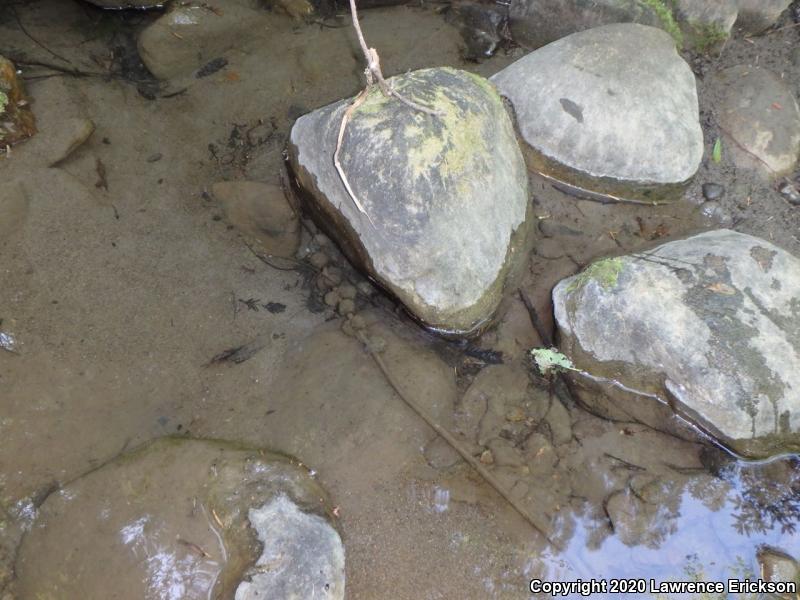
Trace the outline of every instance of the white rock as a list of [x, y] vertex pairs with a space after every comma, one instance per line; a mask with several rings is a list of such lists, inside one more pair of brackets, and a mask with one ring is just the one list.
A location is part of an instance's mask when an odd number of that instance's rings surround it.
[[241, 582], [235, 593], [235, 600], [262, 600], [272, 598], [286, 600], [339, 600], [344, 598], [345, 582], [344, 564], [345, 560], [343, 544], [338, 533], [322, 517], [302, 512], [286, 495], [281, 495], [259, 508], [249, 509], [249, 520], [263, 546], [263, 551], [254, 568], [250, 580]]

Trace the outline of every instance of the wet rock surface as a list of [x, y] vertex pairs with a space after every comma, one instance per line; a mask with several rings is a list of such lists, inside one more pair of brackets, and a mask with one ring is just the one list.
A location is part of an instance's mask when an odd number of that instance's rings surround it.
[[719, 84], [725, 87], [724, 97], [717, 112], [727, 149], [738, 166], [756, 170], [765, 177], [772, 178], [793, 172], [800, 158], [800, 108], [791, 87], [777, 75], [766, 69], [748, 65], [741, 65], [724, 70], [718, 74]]
[[248, 516], [250, 524], [257, 532], [264, 549], [253, 568], [248, 581], [243, 582], [236, 588], [235, 600], [262, 600], [266, 598], [307, 599], [312, 600], [333, 599], [342, 600], [345, 595], [344, 567], [345, 557], [341, 539], [335, 529], [322, 517], [304, 512], [285, 495], [281, 495], [259, 508], [251, 508]]
[[419, 71], [395, 78], [390, 83], [416, 102], [442, 112], [437, 118], [414, 110], [374, 89], [348, 122], [339, 158], [355, 195], [367, 214], [360, 213], [334, 167], [333, 157], [341, 121], [350, 101], [335, 103], [299, 119], [293, 127], [290, 142], [290, 162], [302, 188], [308, 193], [312, 210], [350, 257], [396, 297], [425, 325], [445, 333], [470, 334], [486, 324], [498, 306], [507, 277], [523, 261], [528, 237], [527, 176], [509, 117], [498, 94], [486, 80], [462, 71], [445, 68]]
[[[17, 56], [65, 66], [21, 31], [10, 5], [30, 34], [80, 69], [103, 75], [77, 78], [24, 64], [22, 74], [42, 131], [71, 117], [91, 119], [97, 131], [53, 169], [29, 151], [39, 134], [1, 158], [0, 227], [0, 598], [13, 571], [17, 541], [56, 482], [67, 482], [128, 446], [175, 431], [287, 450], [313, 465], [336, 501], [347, 544], [347, 592], [355, 598], [417, 599], [422, 595], [451, 598], [516, 598], [527, 578], [654, 577], [657, 581], [759, 576], [755, 550], [762, 543], [800, 557], [800, 465], [794, 457], [751, 463], [628, 420], [607, 420], [571, 402], [563, 387], [535, 374], [525, 359], [531, 347], [551, 346], [551, 287], [602, 255], [634, 253], [699, 226], [695, 208], [703, 199], [701, 183], [719, 182], [727, 192], [714, 202], [734, 227], [800, 254], [800, 212], [780, 190], [734, 164], [724, 141], [721, 163], [711, 160], [720, 96], [711, 83], [713, 73], [738, 64], [760, 64], [798, 90], [797, 30], [786, 14], [768, 35], [744, 38], [735, 29], [720, 55], [688, 56], [698, 78], [707, 155], [683, 202], [654, 206], [603, 204], [572, 197], [531, 173], [532, 210], [545, 239], [538, 240], [522, 284], [541, 326], [533, 326], [526, 306], [514, 289], [498, 313], [500, 323], [466, 345], [444, 343], [406, 318], [393, 301], [357, 274], [327, 238], [305, 223], [297, 261], [254, 256], [225, 217], [210, 187], [221, 180], [277, 181], [291, 122], [311, 109], [351, 95], [363, 86], [363, 66], [345, 14], [308, 23], [260, 8], [270, 28], [252, 34], [244, 25], [235, 48], [201, 62], [178, 87], [144, 96], [137, 83], [118, 78], [120, 37], [133, 40], [160, 12], [93, 10], [84, 3], [40, 0], [0, 6], [0, 34]], [[558, 554], [400, 400], [354, 333], [363, 330], [397, 376], [442, 425], [461, 436], [452, 412], [484, 369], [499, 365], [530, 372], [525, 394], [552, 412], [528, 414], [517, 393], [504, 394], [502, 378], [482, 388], [503, 399], [501, 433], [471, 449], [529, 511], [548, 522], [566, 550]], [[488, 76], [524, 53], [510, 46], [479, 63], [463, 62], [458, 31], [443, 19], [440, 6], [426, 5], [362, 11], [362, 24], [369, 43], [378, 49], [387, 75], [446, 63]], [[353, 317], [337, 316], [342, 300], [354, 300]], [[4, 334], [14, 334], [16, 354], [4, 351]], [[212, 358], [238, 348], [231, 359], [209, 364]], [[109, 188], [97, 187], [101, 163]], [[290, 11], [300, 15], [303, 3], [287, 2]], [[515, 374], [504, 391], [522, 388]], [[334, 291], [335, 308], [321, 301]]]
[[[95, 597], [203, 599], [236, 588], [236, 598], [256, 598], [259, 591], [277, 591], [285, 598], [344, 598], [344, 553], [339, 535], [326, 518], [331, 508], [322, 489], [297, 462], [276, 455], [227, 443], [172, 438], [160, 440], [122, 457], [60, 488], [44, 501], [29, 532], [24, 537], [16, 564], [19, 598], [79, 598], [89, 589]], [[266, 535], [264, 519], [271, 516], [281, 528]], [[265, 559], [270, 561], [269, 573], [264, 572]]]
[[[598, 261], [582, 273], [559, 283], [552, 294], [563, 350], [576, 359], [576, 364], [594, 375], [613, 379], [625, 386], [614, 395], [622, 413], [660, 429], [668, 426], [668, 412], [654, 400], [656, 396], [677, 404], [679, 413], [734, 451], [752, 458], [797, 451], [800, 443], [800, 409], [796, 392], [800, 341], [797, 298], [800, 293], [800, 260], [763, 240], [727, 230], [717, 230], [666, 244], [648, 252]], [[645, 416], [640, 408], [649, 404], [659, 414]], [[630, 388], [639, 392], [631, 397]]]
[[228, 63], [221, 54], [238, 46], [246, 32], [265, 28], [266, 24], [259, 12], [236, 2], [224, 2], [217, 0], [203, 3], [172, 3], [166, 13], [142, 31], [138, 38], [138, 49], [142, 60], [150, 72], [159, 79], [170, 79], [208, 75], [224, 67]]
[[[600, 190], [613, 183], [628, 185], [632, 188], [680, 184], [690, 179], [698, 169], [703, 153], [703, 136], [698, 119], [698, 103], [694, 76], [686, 62], [676, 53], [673, 39], [659, 29], [635, 24], [617, 24], [600, 27], [571, 35], [527, 55], [491, 78], [501, 92], [513, 105], [522, 138], [533, 152], [527, 158], [534, 168], [572, 179], [572, 183]], [[639, 195], [646, 201], [649, 192], [639, 191]]]

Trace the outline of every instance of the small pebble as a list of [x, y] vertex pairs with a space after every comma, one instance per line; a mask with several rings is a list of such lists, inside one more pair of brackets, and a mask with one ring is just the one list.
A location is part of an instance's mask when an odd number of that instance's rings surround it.
[[327, 278], [321, 275], [316, 278], [316, 286], [320, 291], [325, 292], [329, 290], [332, 286]]
[[319, 251], [314, 253], [309, 257], [309, 261], [312, 266], [318, 269], [322, 269], [324, 267], [330, 262], [330, 258], [323, 252]]
[[512, 422], [519, 422], [525, 420], [525, 414], [524, 410], [520, 407], [514, 407], [506, 413], [505, 417], [507, 421]]
[[339, 294], [341, 298], [346, 299], [353, 299], [357, 296], [357, 291], [355, 287], [349, 284], [342, 284], [338, 289]]
[[314, 241], [321, 247], [325, 247], [331, 245], [331, 240], [325, 235], [321, 233], [317, 233], [314, 237]]
[[148, 157], [147, 160], [148, 163], [153, 163], [158, 161], [164, 156], [160, 153], [156, 153]]
[[355, 330], [363, 330], [366, 326], [366, 322], [364, 318], [360, 315], [355, 315], [349, 320], [351, 327]]
[[341, 269], [337, 267], [331, 266], [326, 266], [322, 272], [322, 276], [328, 279], [333, 286], [338, 286], [342, 282], [343, 276]]
[[386, 349], [387, 343], [385, 339], [379, 336], [373, 336], [368, 338], [368, 342], [370, 351], [377, 353], [381, 353]]
[[355, 312], [355, 303], [350, 299], [342, 299], [338, 304], [337, 310], [340, 315], [345, 316], [351, 314]]
[[787, 179], [779, 185], [778, 190], [785, 200], [794, 205], [800, 205], [800, 191], [797, 186]]
[[481, 455], [479, 460], [482, 464], [486, 465], [490, 465], [494, 463], [494, 459], [493, 455], [491, 451], [487, 449]]
[[325, 294], [324, 299], [324, 303], [328, 306], [333, 307], [338, 305], [340, 299], [338, 293], [334, 290], [329, 292]]
[[352, 320], [344, 320], [342, 322], [341, 329], [344, 334], [351, 337], [355, 337], [356, 333], [355, 329], [352, 325]]
[[363, 281], [358, 283], [357, 287], [358, 293], [368, 298], [372, 296], [374, 292], [374, 289], [372, 285], [365, 281]]
[[719, 200], [721, 198], [725, 195], [725, 189], [722, 185], [715, 183], [706, 183], [702, 185], [702, 192], [705, 199], [709, 201]]

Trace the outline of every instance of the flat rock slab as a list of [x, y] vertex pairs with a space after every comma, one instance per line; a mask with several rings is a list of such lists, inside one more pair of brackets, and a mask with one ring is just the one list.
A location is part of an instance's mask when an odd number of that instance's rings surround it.
[[533, 152], [528, 162], [582, 187], [603, 191], [606, 186], [630, 186], [632, 195], [639, 188], [667, 186], [685, 183], [696, 173], [703, 155], [703, 135], [699, 122], [697, 93], [694, 76], [689, 66], [676, 52], [674, 40], [662, 30], [638, 24], [613, 24], [573, 34], [525, 56], [490, 78], [513, 105], [522, 138]]
[[793, 172], [800, 156], [800, 108], [791, 90], [785, 82], [769, 70], [757, 67], [741, 65], [724, 70], [716, 76], [716, 83], [723, 87], [723, 98], [716, 112], [723, 132], [726, 147], [737, 166], [756, 170], [768, 179]]
[[[562, 350], [581, 368], [597, 376], [611, 378], [628, 387], [654, 396], [612, 395], [611, 400], [628, 416], [641, 414], [641, 407], [650, 404], [660, 405], [655, 396], [674, 406], [680, 415], [735, 452], [748, 457], [763, 457], [800, 450], [800, 260], [775, 246], [752, 236], [720, 229], [666, 244], [648, 252], [598, 261], [580, 274], [561, 281], [552, 292]], [[662, 414], [646, 424], [666, 429]]]
[[[270, 562], [269, 581], [282, 593], [257, 597], [333, 599], [344, 598], [344, 552], [339, 535], [327, 520], [327, 496], [301, 465], [284, 457], [223, 442], [165, 438], [119, 458], [57, 490], [45, 500], [29, 533], [23, 539], [16, 564], [19, 598], [84, 598], [88, 592], [92, 598], [204, 600], [237, 590], [236, 599], [252, 598], [265, 571], [264, 556], [281, 556], [286, 560]], [[265, 535], [263, 516], [278, 514], [286, 516], [274, 530], [275, 535]]]
[[390, 79], [390, 84], [418, 103], [440, 111], [440, 116], [430, 116], [374, 89], [363, 104], [354, 111], [345, 131], [340, 156], [343, 170], [366, 215], [359, 211], [336, 170], [333, 160], [342, 118], [352, 100], [337, 102], [299, 118], [292, 130], [289, 147], [290, 164], [301, 187], [307, 192], [310, 211], [356, 264], [405, 304], [409, 311], [427, 326], [446, 334], [461, 335], [471, 334], [489, 322], [501, 300], [504, 283], [525, 258], [529, 227], [527, 174], [511, 121], [494, 86], [479, 76], [448, 68], [420, 70]]

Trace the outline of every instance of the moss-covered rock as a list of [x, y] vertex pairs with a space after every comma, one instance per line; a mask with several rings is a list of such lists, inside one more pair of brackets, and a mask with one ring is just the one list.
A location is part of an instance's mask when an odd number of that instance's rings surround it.
[[526, 258], [529, 218], [526, 171], [510, 118], [498, 93], [486, 79], [447, 67], [413, 72], [390, 79], [390, 85], [416, 102], [438, 112], [438, 117], [415, 110], [375, 88], [353, 113], [345, 132], [340, 154], [341, 164], [355, 195], [367, 213], [361, 214], [334, 167], [333, 157], [342, 118], [351, 101], [337, 102], [298, 119], [291, 133], [289, 158], [298, 182], [307, 193], [308, 206], [321, 225], [337, 240], [351, 259], [399, 299], [423, 324], [447, 334], [468, 335], [487, 325], [500, 302], [507, 279]]
[[595, 263], [581, 274], [561, 281], [552, 292], [562, 351], [580, 368], [598, 377], [616, 380], [620, 386], [585, 387], [582, 398], [610, 416], [641, 421], [657, 429], [678, 431], [673, 412], [741, 455], [758, 458], [800, 450], [800, 260], [764, 240], [727, 230], [719, 230], [664, 244], [654, 250]]

